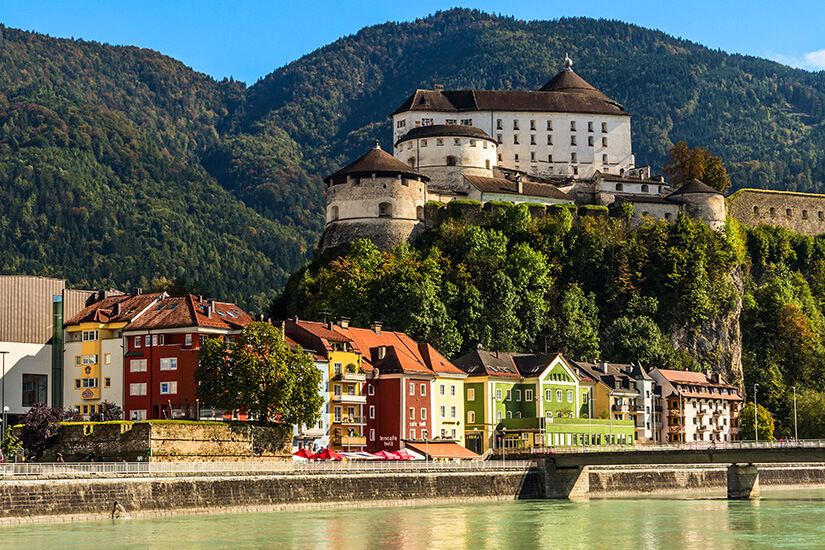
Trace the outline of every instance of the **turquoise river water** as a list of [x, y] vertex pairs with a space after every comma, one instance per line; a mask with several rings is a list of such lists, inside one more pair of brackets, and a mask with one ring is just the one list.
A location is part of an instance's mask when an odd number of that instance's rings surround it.
[[593, 499], [586, 501], [509, 501], [411, 506], [327, 509], [292, 512], [240, 513], [44, 524], [9, 525], [0, 527], [0, 540], [5, 548], [171, 548], [178, 549], [193, 548], [400, 549], [526, 549], [547, 548], [676, 549], [681, 548], [736, 549], [825, 548], [825, 490], [796, 490], [792, 491], [763, 491], [763, 498], [757, 501], [729, 501], [723, 498], [701, 498], [675, 495], [667, 498]]

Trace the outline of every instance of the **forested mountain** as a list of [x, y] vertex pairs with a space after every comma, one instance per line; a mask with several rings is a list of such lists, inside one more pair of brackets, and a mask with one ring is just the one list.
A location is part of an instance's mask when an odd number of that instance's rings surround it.
[[663, 165], [666, 149], [680, 139], [709, 149], [724, 159], [735, 188], [746, 186], [825, 192], [825, 159], [818, 145], [825, 137], [825, 73], [814, 74], [755, 58], [732, 56], [657, 32], [614, 21], [571, 19], [530, 23], [468, 10], [453, 10], [409, 23], [389, 23], [365, 29], [282, 67], [249, 88], [232, 81], [218, 82], [154, 51], [59, 39], [0, 27], [0, 272], [65, 276], [75, 286], [147, 287], [154, 279], [178, 277], [197, 282], [209, 293], [260, 311], [291, 274], [308, 260], [322, 228], [323, 196], [322, 177], [363, 152], [376, 137], [388, 147], [391, 137], [388, 114], [416, 88], [444, 84], [446, 88], [536, 89], [556, 73], [567, 51], [578, 73], [631, 111], [637, 164]]

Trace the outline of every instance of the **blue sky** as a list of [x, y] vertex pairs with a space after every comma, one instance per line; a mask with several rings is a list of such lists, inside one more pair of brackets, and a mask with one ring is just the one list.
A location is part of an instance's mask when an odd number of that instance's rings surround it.
[[251, 84], [276, 68], [339, 38], [357, 32], [361, 27], [391, 21], [407, 21], [456, 6], [470, 7], [527, 20], [548, 19], [570, 16], [616, 19], [659, 30], [723, 51], [764, 57], [809, 70], [825, 70], [825, 13], [820, 0], [778, 2], [762, 0], [740, 1], [703, 1], [593, 0], [586, 2], [547, 0], [504, 2], [481, 1], [460, 3], [423, 0], [412, 2], [365, 1], [338, 2], [317, 0], [292, 1], [238, 0], [179, 1], [175, 0], [0, 0], [0, 24], [60, 37], [82, 38], [117, 45], [133, 45], [153, 49], [175, 58], [197, 70], [219, 78], [231, 76]]

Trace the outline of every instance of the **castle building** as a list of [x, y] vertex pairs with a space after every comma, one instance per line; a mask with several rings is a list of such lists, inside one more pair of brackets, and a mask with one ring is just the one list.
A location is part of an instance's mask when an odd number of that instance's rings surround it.
[[681, 212], [702, 220], [718, 230], [725, 221], [725, 202], [722, 195], [697, 180], [674, 192], [660, 176], [651, 176], [650, 166], [637, 167], [632, 150], [630, 116], [622, 105], [599, 91], [574, 72], [568, 56], [561, 71], [537, 91], [489, 90], [416, 90], [392, 113], [394, 145], [392, 155], [376, 148], [323, 180], [327, 183], [327, 218], [322, 250], [348, 244], [360, 238], [370, 238], [380, 250], [388, 250], [411, 240], [425, 228], [426, 202], [435, 201], [444, 203], [458, 199], [484, 202], [497, 201], [550, 205], [559, 203], [610, 206], [625, 203], [633, 204], [635, 223], [642, 223], [646, 218], [673, 219]]

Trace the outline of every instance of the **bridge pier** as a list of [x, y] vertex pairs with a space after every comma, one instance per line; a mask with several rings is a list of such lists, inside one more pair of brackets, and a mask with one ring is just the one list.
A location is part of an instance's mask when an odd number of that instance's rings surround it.
[[757, 466], [750, 464], [745, 465], [733, 464], [728, 467], [727, 474], [727, 494], [729, 499], [758, 499], [760, 495], [759, 474]]
[[588, 498], [590, 486], [589, 479], [589, 466], [577, 466], [557, 468], [554, 459], [545, 460], [543, 459], [538, 462], [543, 484], [545, 499]]

